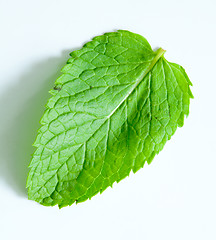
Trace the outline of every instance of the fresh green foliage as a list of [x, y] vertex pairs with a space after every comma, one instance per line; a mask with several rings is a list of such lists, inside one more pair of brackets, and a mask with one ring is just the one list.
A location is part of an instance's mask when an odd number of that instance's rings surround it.
[[132, 169], [134, 173], [144, 166], [144, 162], [151, 163], [155, 155], [159, 153], [178, 127], [183, 126], [184, 116], [189, 114], [189, 104], [192, 94], [189, 87], [191, 83], [183, 68], [176, 64], [168, 62], [163, 56], [165, 51], [161, 48], [154, 52], [146, 39], [139, 35], [126, 31], [121, 30], [96, 37], [90, 42], [84, 45], [82, 49], [72, 52], [71, 56], [62, 71], [62, 75], [56, 80], [54, 89], [49, 92], [53, 95], [48, 101], [45, 112], [41, 120], [41, 127], [34, 145], [37, 148], [32, 158], [27, 184], [29, 198], [47, 206], [52, 206], [58, 204], [60, 208], [77, 202], [82, 202], [88, 199], [129, 175]]

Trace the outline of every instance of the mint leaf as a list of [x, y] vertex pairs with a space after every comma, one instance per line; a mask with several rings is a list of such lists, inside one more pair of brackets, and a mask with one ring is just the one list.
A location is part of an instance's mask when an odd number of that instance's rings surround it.
[[120, 30], [96, 37], [90, 42], [84, 45], [82, 49], [72, 52], [71, 56], [62, 71], [62, 75], [56, 80], [54, 89], [49, 92], [53, 95], [48, 101], [45, 112], [41, 120], [42, 126], [39, 130], [34, 146], [37, 147], [32, 159], [27, 183], [29, 199], [34, 200], [46, 206], [52, 206], [58, 204], [60, 208], [69, 205], [87, 200], [99, 192], [103, 191], [108, 187], [128, 176], [131, 171], [135, 172], [142, 168], [145, 162], [149, 164], [175, 132], [178, 126], [183, 126], [184, 116], [189, 114], [189, 103], [192, 96], [189, 85], [192, 85], [187, 75], [182, 67], [176, 64], [168, 62], [163, 56], [165, 51], [161, 48], [154, 52], [146, 39], [139, 35], [126, 31]]

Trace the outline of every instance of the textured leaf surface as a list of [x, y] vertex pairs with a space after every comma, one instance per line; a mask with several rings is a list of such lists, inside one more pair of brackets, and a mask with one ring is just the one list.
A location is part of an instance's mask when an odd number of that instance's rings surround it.
[[62, 71], [62, 75], [56, 80], [54, 89], [49, 92], [53, 95], [49, 100], [46, 106], [46, 110], [41, 120], [42, 127], [33, 146], [37, 147], [30, 165], [30, 170], [27, 183], [29, 198], [47, 206], [52, 206], [57, 204], [62, 207], [86, 200], [129, 175], [131, 170], [135, 172], [144, 166], [145, 162], [150, 163], [171, 137], [179, 126], [183, 126], [184, 118], [189, 112], [189, 102], [192, 95], [188, 85], [192, 84], [181, 66], [167, 61], [163, 56], [165, 51], [161, 49], [154, 52], [146, 39], [139, 35], [126, 31], [120, 31], [109, 33], [96, 37], [90, 42], [84, 45], [82, 49], [70, 53], [71, 57]]

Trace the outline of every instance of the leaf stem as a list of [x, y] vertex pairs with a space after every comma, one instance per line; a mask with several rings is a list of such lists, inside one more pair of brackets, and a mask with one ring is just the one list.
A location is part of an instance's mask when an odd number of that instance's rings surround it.
[[151, 66], [153, 67], [158, 60], [163, 56], [166, 51], [167, 50], [165, 50], [161, 48], [160, 48], [155, 51], [156, 55], [153, 61], [152, 62]]

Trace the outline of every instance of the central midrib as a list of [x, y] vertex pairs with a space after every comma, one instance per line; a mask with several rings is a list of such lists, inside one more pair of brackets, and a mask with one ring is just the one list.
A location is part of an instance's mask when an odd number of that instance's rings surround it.
[[[146, 70], [141, 74], [137, 80], [136, 84], [133, 87], [128, 93], [121, 101], [113, 111], [106, 117], [105, 118], [103, 123], [97, 128], [93, 134], [94, 135], [106, 121], [108, 119], [112, 116], [123, 103], [132, 93], [145, 77], [152, 69], [157, 62], [163, 55], [165, 52], [166, 51], [161, 48], [160, 48], [156, 51], [156, 55], [152, 61], [152, 62]], [[91, 137], [90, 137], [81, 144], [80, 145], [76, 151], [82, 147]], [[55, 173], [56, 175], [58, 172], [60, 168], [61, 170], [62, 165], [66, 163], [64, 162], [57, 170]], [[78, 179], [79, 175], [78, 175], [76, 179]], [[85, 158], [83, 163], [84, 165], [85, 160]], [[46, 182], [47, 183], [49, 180], [46, 181]], [[85, 195], [84, 193], [82, 196]], [[59, 150], [62, 151], [62, 150], [63, 149]], [[41, 187], [42, 189], [42, 186]], [[38, 193], [38, 190], [37, 191]]]

